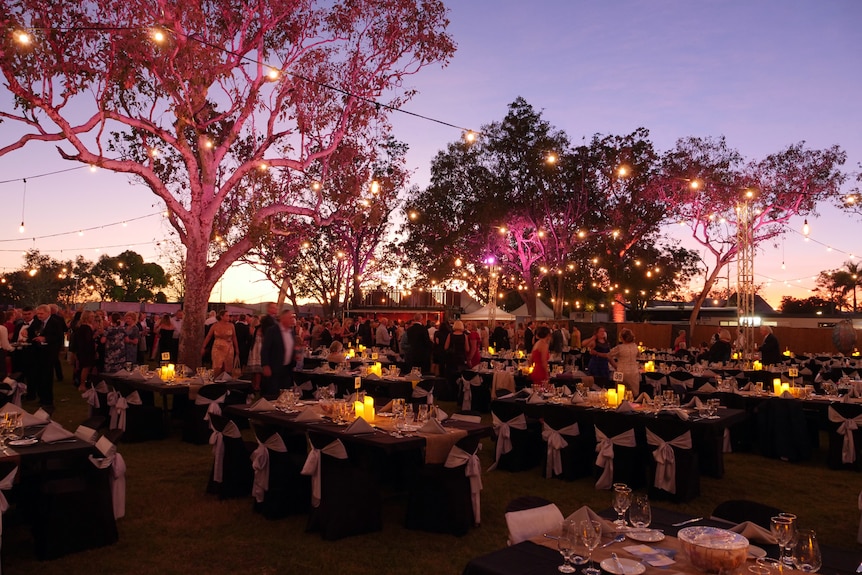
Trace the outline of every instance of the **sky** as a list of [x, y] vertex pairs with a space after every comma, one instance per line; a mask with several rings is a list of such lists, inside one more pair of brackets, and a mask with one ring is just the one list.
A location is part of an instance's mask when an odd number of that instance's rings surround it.
[[[626, 134], [641, 126], [648, 129], [656, 149], [664, 152], [685, 136], [726, 136], [729, 145], [754, 160], [803, 140], [813, 149], [839, 144], [847, 153], [846, 171], [859, 170], [862, 152], [862, 3], [856, 0], [699, 0], [533, 0], [449, 0], [451, 34], [459, 47], [448, 67], [431, 66], [404, 83], [420, 92], [404, 109], [453, 125], [476, 130], [505, 116], [508, 104], [521, 95], [575, 143], [596, 134]], [[164, 208], [153, 193], [121, 176], [85, 168], [52, 175], [37, 176], [77, 166], [59, 158], [54, 148], [41, 144], [0, 157], [0, 273], [20, 268], [22, 251], [33, 247], [61, 260], [81, 254], [91, 260], [131, 248], [149, 260], [161, 258], [168, 227], [159, 214]], [[768, 301], [777, 307], [782, 296], [808, 297], [818, 271], [840, 267], [854, 254], [862, 258], [862, 242], [858, 233], [860, 218], [823, 207], [820, 218], [810, 218], [810, 242], [801, 236], [802, 220], [794, 221], [785, 239], [757, 252], [754, 275]], [[408, 164], [414, 172], [412, 184], [427, 185], [431, 158], [462, 134], [459, 129], [396, 112], [392, 119], [396, 138], [409, 144]], [[258, 274], [239, 267], [230, 271], [215, 289], [211, 300], [257, 302], [275, 300], [277, 291]], [[702, 252], [675, 224], [667, 229], [687, 247]], [[26, 232], [18, 234], [23, 212]], [[735, 266], [730, 269], [730, 284], [735, 284]]]

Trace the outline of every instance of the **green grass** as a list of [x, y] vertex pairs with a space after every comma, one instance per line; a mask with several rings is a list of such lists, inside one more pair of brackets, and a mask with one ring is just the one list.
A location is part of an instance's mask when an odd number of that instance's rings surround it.
[[[499, 471], [483, 474], [482, 525], [461, 538], [404, 530], [404, 496], [396, 494], [385, 500], [383, 532], [332, 542], [323, 541], [318, 534], [305, 533], [305, 515], [271, 522], [252, 512], [251, 498], [221, 502], [203, 493], [212, 461], [210, 447], [182, 443], [178, 429], [166, 440], [119, 446], [128, 466], [126, 517], [118, 522], [120, 537], [118, 544], [42, 563], [35, 559], [28, 527], [6, 523], [2, 538], [3, 569], [8, 574], [130, 573], [183, 574], [191, 572], [249, 574], [309, 573], [314, 574], [459, 574], [470, 558], [506, 546], [505, 507], [512, 498], [527, 494], [540, 495], [557, 503], [565, 514], [585, 504], [601, 510], [610, 506], [610, 493], [595, 490], [591, 478], [570, 482], [543, 479], [538, 469], [517, 473]], [[760, 501], [798, 514], [800, 525], [815, 528], [822, 543], [860, 551], [855, 539], [859, 516], [856, 503], [862, 482], [858, 473], [828, 470], [824, 451], [820, 450], [810, 462], [793, 464], [771, 460], [752, 454], [729, 454], [725, 456], [726, 471], [724, 479], [702, 478], [702, 496], [687, 504], [660, 503], [664, 507], [705, 516], [722, 500], [743, 498]], [[68, 382], [56, 384], [57, 408], [54, 419], [71, 429], [86, 417], [87, 406]], [[484, 469], [493, 461], [493, 444], [487, 440], [481, 455]], [[455, 406], [443, 405], [449, 412]]]

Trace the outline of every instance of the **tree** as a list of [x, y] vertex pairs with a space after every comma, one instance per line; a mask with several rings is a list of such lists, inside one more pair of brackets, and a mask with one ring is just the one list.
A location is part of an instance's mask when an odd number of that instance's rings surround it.
[[692, 333], [700, 309], [721, 271], [738, 253], [737, 231], [739, 224], [736, 210], [743, 202], [747, 202], [754, 216], [750, 226], [750, 240], [754, 246], [773, 239], [785, 232], [787, 222], [794, 216], [813, 216], [821, 202], [834, 201], [841, 197], [840, 188], [846, 177], [838, 168], [844, 163], [846, 155], [838, 146], [817, 150], [805, 148], [804, 142], [792, 145], [761, 160], [745, 161], [739, 152], [728, 147], [724, 138], [704, 138], [688, 137], [678, 141], [675, 148], [666, 153], [662, 161], [663, 170], [651, 188], [657, 199], [666, 203], [669, 217], [689, 227], [692, 238], [704, 247], [712, 257], [711, 270], [707, 262], [707, 273], [704, 285], [697, 297], [690, 319]]
[[[103, 0], [80, 3], [47, 3], [42, 0], [7, 0], [2, 18], [3, 30], [11, 30], [0, 43], [0, 66], [15, 108], [0, 111], [0, 118], [17, 123], [26, 133], [0, 146], [3, 155], [36, 141], [56, 143], [60, 157], [130, 175], [141, 181], [166, 204], [169, 221], [185, 248], [185, 310], [179, 360], [194, 366], [199, 362], [207, 297], [224, 271], [251, 247], [257, 228], [269, 226], [271, 216], [286, 212], [324, 225], [338, 217], [318, 210], [327, 194], [327, 162], [346, 136], [385, 125], [386, 111], [401, 106], [414, 92], [406, 89], [379, 106], [374, 100], [400, 87], [408, 76], [435, 62], [446, 62], [454, 51], [444, 5], [438, 0], [363, 0], [278, 2], [261, 0], [237, 3], [226, 0], [181, 3], [164, 0]], [[260, 194], [263, 179], [272, 179], [274, 195]]]
[[837, 311], [834, 302], [828, 300], [817, 296], [813, 296], [803, 299], [797, 299], [790, 296], [783, 296], [781, 302], [780, 307], [782, 313], [789, 314], [814, 314], [820, 312], [822, 313], [833, 314]]
[[[862, 265], [856, 262], [849, 261], [844, 263], [844, 268], [821, 272], [816, 281], [818, 292], [824, 293], [826, 298], [840, 309], [847, 309], [855, 313], [857, 312], [857, 290], [862, 284]], [[852, 303], [847, 302], [849, 297]]]
[[4, 276], [0, 285], [0, 297], [17, 306], [29, 305], [33, 306], [45, 303], [64, 302], [68, 304], [77, 301], [77, 296], [87, 299], [89, 271], [92, 264], [80, 257], [73, 262], [56, 260], [36, 250], [29, 250], [24, 256], [24, 262], [21, 268]]
[[142, 256], [131, 250], [127, 250], [115, 257], [103, 255], [92, 269], [92, 277], [95, 284], [95, 288], [100, 294], [103, 300], [130, 302], [141, 302], [154, 301], [157, 296], [156, 288], [166, 288], [169, 283], [164, 270], [158, 263], [144, 262]]

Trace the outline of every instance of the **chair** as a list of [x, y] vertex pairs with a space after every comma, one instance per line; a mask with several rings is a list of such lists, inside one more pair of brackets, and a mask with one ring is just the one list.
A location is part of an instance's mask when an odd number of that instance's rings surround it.
[[559, 528], [564, 518], [558, 507], [548, 500], [533, 496], [527, 496], [518, 498], [510, 502], [506, 508], [505, 517], [508, 530], [508, 544], [513, 545]]
[[675, 371], [668, 374], [668, 381], [674, 392], [682, 397], [683, 396], [694, 388], [695, 382], [695, 377], [690, 373], [683, 371]]
[[320, 532], [324, 540], [335, 540], [354, 535], [378, 531], [382, 529], [381, 498], [377, 483], [370, 472], [358, 465], [357, 458], [349, 453], [346, 446], [338, 439], [333, 440], [330, 436], [309, 431], [308, 438], [310, 450], [301, 474], [311, 476], [311, 510], [307, 530]]
[[644, 391], [648, 388], [652, 390], [653, 396], [660, 394], [663, 386], [667, 384], [667, 379], [665, 373], [653, 372], [643, 372], [642, 391]]
[[466, 369], [458, 380], [458, 385], [461, 395], [461, 410], [472, 410], [486, 413], [490, 411], [491, 394], [489, 386], [478, 373]]
[[212, 414], [210, 420], [212, 431], [210, 442], [213, 447], [214, 462], [208, 483], [207, 492], [217, 495], [221, 499], [248, 496], [251, 492], [253, 480], [253, 472], [250, 455], [254, 449], [253, 444], [244, 441], [236, 424], [224, 416]]
[[827, 465], [833, 469], [849, 469], [858, 470], [862, 469], [862, 404], [842, 403], [832, 403], [827, 410], [828, 422], [827, 429], [829, 440], [829, 445], [827, 457]]
[[165, 430], [162, 408], [157, 407], [152, 403], [145, 403], [139, 392], [135, 389], [126, 393], [117, 389], [108, 399], [110, 410], [112, 429], [123, 429], [123, 437], [126, 442], [137, 442], [164, 438]]
[[646, 441], [651, 451], [649, 466], [648, 484], [651, 498], [658, 500], [664, 499], [679, 502], [689, 501], [700, 495], [700, 476], [697, 452], [693, 449], [691, 431], [684, 422], [660, 418], [646, 425]]
[[768, 530], [770, 529], [771, 518], [782, 512], [782, 510], [768, 505], [753, 501], [747, 500], [729, 500], [721, 503], [716, 506], [712, 513], [712, 518], [721, 519], [737, 524], [747, 521], [754, 523]]
[[518, 413], [520, 406], [498, 402], [492, 406], [492, 422], [496, 441], [495, 462], [488, 470], [500, 469], [511, 471], [520, 471], [530, 469], [538, 465], [542, 459], [542, 443], [540, 422], [528, 418], [522, 413]]
[[102, 381], [97, 384], [93, 384], [86, 390], [81, 395], [89, 405], [89, 417], [100, 416], [109, 417], [109, 412], [108, 397], [109, 389], [106, 382]]
[[94, 445], [96, 455], [90, 455], [89, 459], [97, 469], [109, 469], [109, 484], [111, 492], [111, 498], [115, 520], [125, 516], [126, 487], [126, 465], [122, 456], [117, 450], [116, 444], [109, 436], [102, 436]]
[[434, 403], [434, 381], [423, 380], [418, 382], [416, 386], [412, 389], [411, 396], [408, 402], [416, 406], [426, 404], [430, 405]]
[[465, 535], [471, 527], [481, 523], [481, 512], [480, 493], [482, 488], [481, 475], [481, 465], [477, 454], [481, 447], [478, 438], [468, 438], [458, 441], [452, 448], [444, 464], [426, 464], [410, 484], [405, 524], [407, 528], [439, 533], [449, 533], [459, 537]]
[[222, 406], [227, 398], [227, 387], [225, 383], [214, 383], [203, 386], [199, 389], [193, 405], [187, 410], [184, 422], [182, 436], [183, 441], [200, 445], [207, 444], [211, 433], [209, 424], [210, 414], [220, 415]]
[[0, 535], [2, 535], [3, 515], [9, 508], [9, 504], [4, 492], [8, 492], [13, 488], [16, 477], [18, 473], [18, 467], [17, 462], [11, 461], [0, 462]]
[[310, 484], [308, 477], [300, 475], [306, 451], [296, 454], [289, 452], [282, 437], [275, 427], [256, 423], [253, 427], [258, 445], [251, 457], [254, 471], [254, 481], [252, 491], [255, 500], [253, 510], [260, 513], [267, 519], [276, 519], [307, 511], [309, 506]]
[[544, 411], [544, 420], [542, 424], [542, 438], [546, 446], [546, 463], [544, 471], [546, 477], [557, 476], [567, 480], [572, 480], [590, 474], [592, 456], [595, 447], [590, 438], [582, 436], [578, 423], [578, 414], [567, 408], [550, 408]]
[[613, 483], [620, 482], [625, 483], [633, 489], [643, 486], [645, 482], [645, 466], [640, 459], [633, 423], [626, 418], [621, 418], [613, 413], [596, 414], [594, 424], [597, 456], [595, 461], [596, 489], [610, 489]]
[[771, 398], [761, 403], [755, 410], [757, 421], [757, 436], [761, 454], [767, 457], [776, 458], [792, 462], [809, 459], [811, 454], [811, 447], [806, 419], [801, 402], [779, 398]]

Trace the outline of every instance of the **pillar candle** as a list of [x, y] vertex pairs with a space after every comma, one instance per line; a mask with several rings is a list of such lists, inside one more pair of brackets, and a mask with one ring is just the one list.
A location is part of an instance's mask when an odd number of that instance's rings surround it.
[[355, 417], [358, 418], [363, 417], [364, 419], [364, 404], [360, 401], [355, 401], [354, 403], [354, 407]]
[[774, 379], [773, 380], [773, 390], [775, 394], [775, 395], [779, 395], [781, 392], [781, 382], [780, 378], [776, 378]]
[[620, 404], [625, 396], [626, 388], [627, 387], [623, 384], [617, 384], [617, 398]]
[[608, 406], [612, 407], [616, 407], [618, 404], [618, 400], [617, 391], [613, 389], [609, 389], [607, 392]]
[[371, 396], [366, 396], [364, 399], [364, 419], [369, 422], [374, 422], [375, 415], [374, 400]]

